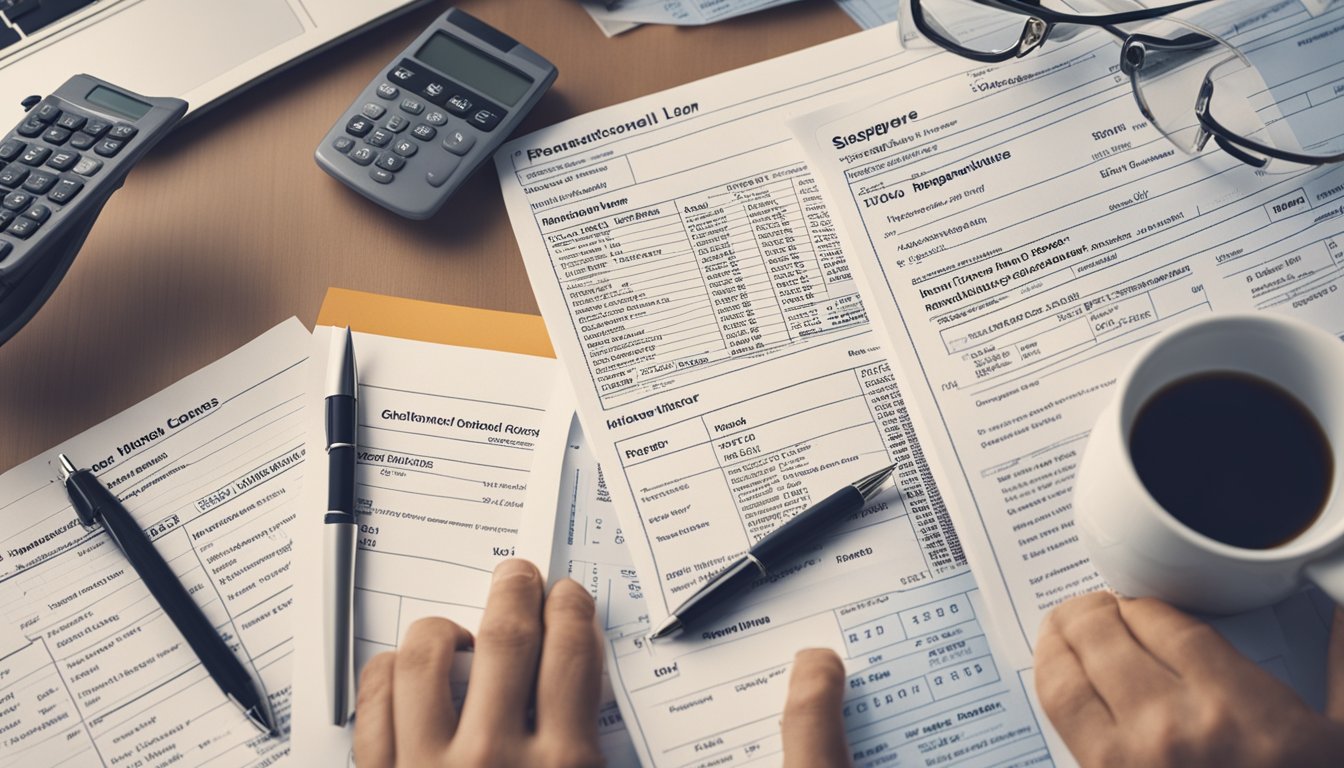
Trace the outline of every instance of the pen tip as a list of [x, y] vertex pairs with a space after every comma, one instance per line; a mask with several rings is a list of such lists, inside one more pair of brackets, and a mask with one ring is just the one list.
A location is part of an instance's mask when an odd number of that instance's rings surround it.
[[676, 615], [672, 615], [662, 622], [649, 636], [649, 640], [657, 640], [669, 636], [678, 632], [683, 628], [683, 624]]
[[57, 458], [59, 463], [58, 474], [59, 478], [62, 482], [66, 482], [77, 470], [71, 461], [64, 453], [60, 453]]

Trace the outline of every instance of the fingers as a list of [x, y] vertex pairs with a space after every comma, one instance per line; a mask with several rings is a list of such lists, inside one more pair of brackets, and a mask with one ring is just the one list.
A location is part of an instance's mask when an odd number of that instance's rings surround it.
[[1176, 676], [1133, 637], [1121, 613], [1116, 596], [1106, 592], [1095, 592], [1074, 598], [1061, 605], [1051, 614], [1053, 623], [1069, 648], [1077, 658], [1093, 687], [1116, 719], [1122, 719], [1129, 713], [1137, 711], [1145, 703], [1169, 691], [1177, 682]]
[[842, 703], [845, 675], [841, 659], [828, 649], [808, 649], [797, 653], [791, 675], [781, 726], [785, 768], [849, 766], [851, 763], [843, 724]]
[[1083, 737], [1101, 737], [1105, 731], [1115, 727], [1114, 717], [1092, 684], [1077, 657], [1064, 639], [1054, 619], [1054, 614], [1049, 614], [1042, 623], [1036, 644], [1034, 664], [1035, 688], [1041, 706], [1075, 755], [1084, 756], [1087, 746]]
[[521, 734], [527, 730], [527, 713], [535, 683], [542, 636], [541, 613], [544, 581], [534, 565], [522, 560], [513, 559], [502, 562], [496, 569], [479, 631], [471, 677], [463, 709], [462, 722], [464, 730], [495, 735]]
[[1246, 660], [1211, 626], [1159, 600], [1146, 598], [1120, 601], [1118, 605], [1125, 622], [1136, 639], [1154, 656], [1160, 660], [1176, 674], [1182, 676], [1218, 674], [1229, 664], [1241, 665]]
[[595, 604], [588, 592], [574, 580], [563, 579], [553, 586], [544, 608], [545, 629], [537, 687], [537, 729], [540, 734], [580, 741], [596, 749], [597, 715], [601, 690], [602, 647], [595, 620]]
[[414, 622], [408, 629], [396, 654], [392, 677], [392, 707], [396, 720], [395, 747], [397, 760], [404, 765], [429, 765], [447, 746], [457, 728], [457, 712], [452, 700], [450, 685], [450, 676], [455, 652], [471, 647], [472, 639], [470, 633], [445, 618], [425, 618]]
[[353, 743], [356, 764], [361, 768], [392, 768], [395, 764], [392, 688], [395, 653], [387, 652], [375, 656], [365, 665], [359, 680]]
[[1326, 715], [1336, 722], [1344, 723], [1344, 608], [1336, 607], [1328, 647], [1328, 664], [1327, 668], [1328, 680]]

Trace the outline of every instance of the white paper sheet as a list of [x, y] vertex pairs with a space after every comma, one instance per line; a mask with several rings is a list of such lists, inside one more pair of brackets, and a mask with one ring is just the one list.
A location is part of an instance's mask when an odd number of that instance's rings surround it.
[[898, 20], [900, 15], [901, 5], [901, 0], [835, 0], [836, 4], [858, 24], [861, 28], [868, 29]]
[[[551, 539], [553, 543], [549, 581], [570, 577], [589, 590], [596, 602], [598, 623], [604, 632], [621, 634], [628, 630], [641, 631], [647, 624], [647, 615], [639, 584], [610, 495], [583, 431], [575, 418], [565, 442], [565, 455]], [[604, 669], [599, 717], [600, 746], [609, 768], [638, 767], [639, 761], [607, 675]]]
[[292, 654], [290, 540], [306, 467], [302, 420], [305, 358], [310, 334], [293, 318], [231, 354], [143, 402], [0, 476], [0, 516], [5, 522], [0, 555], [0, 766], [136, 766], [180, 764], [244, 767], [272, 765], [287, 754], [287, 741], [264, 737], [223, 694], [105, 531], [84, 532], [55, 473], [57, 453], [66, 452], [79, 467], [90, 467], [119, 496], [267, 694], [283, 731], [288, 727]]
[[[796, 132], [844, 222], [857, 271], [866, 276], [864, 299], [891, 330], [897, 356], [906, 363], [910, 400], [939, 461], [934, 464], [991, 613], [998, 621], [1012, 662], [1025, 671], [1040, 620], [1052, 606], [1101, 584], [1073, 530], [1071, 482], [1093, 419], [1113, 393], [1116, 376], [1140, 343], [1177, 321], [1206, 312], [1256, 309], [1294, 314], [1338, 333], [1344, 330], [1344, 237], [1344, 166], [1293, 176], [1262, 176], [1212, 146], [1198, 158], [1186, 158], [1144, 120], [1117, 65], [1119, 48], [1111, 36], [1085, 35], [995, 68], [973, 64], [957, 77], [891, 78], [866, 101], [818, 112], [795, 122]], [[1232, 641], [1319, 705], [1324, 624], [1314, 611], [1280, 607], [1217, 623]], [[1314, 18], [1296, 2], [1275, 4], [1243, 30], [1238, 40], [1273, 39], [1284, 57], [1318, 56], [1324, 67], [1283, 67], [1314, 72], [1290, 87], [1315, 95], [1344, 78], [1344, 65], [1321, 33], [1339, 29], [1344, 6]]]
[[584, 6], [599, 24], [618, 22], [638, 24], [649, 23], [680, 25], [704, 25], [796, 1], [792, 0], [623, 0], [610, 9], [600, 3], [588, 2]]
[[508, 144], [496, 156], [507, 206], [552, 340], [576, 390], [580, 415], [621, 520], [651, 617], [659, 621], [698, 585], [789, 516], [869, 472], [896, 461], [899, 490], [886, 493], [745, 598], [735, 612], [675, 641], [645, 644], [637, 631], [610, 633], [611, 679], [645, 765], [694, 765], [718, 760], [779, 762], [778, 719], [793, 653], [811, 644], [833, 647], [849, 661], [851, 692], [848, 725], [860, 765], [891, 759], [965, 759], [967, 764], [991, 764], [1020, 754], [1049, 760], [1019, 679], [999, 670], [969, 598], [975, 589], [879, 338], [862, 307], [833, 223], [785, 123], [800, 112], [863, 93], [873, 80], [903, 77], [894, 27], [863, 34], [577, 118]]
[[[359, 374], [356, 512], [360, 528], [356, 573], [356, 669], [378, 653], [396, 648], [409, 625], [423, 616], [443, 616], [474, 632], [479, 622], [495, 564], [512, 556], [526, 557], [546, 571], [563, 443], [541, 440], [541, 434], [566, 432], [571, 409], [551, 407], [559, 373], [554, 359], [354, 333], [354, 345]], [[308, 490], [296, 530], [295, 571], [301, 575], [296, 592], [296, 639], [294, 757], [300, 765], [344, 765], [351, 761], [351, 729], [332, 726], [327, 717], [321, 600], [322, 520], [326, 505], [325, 463]], [[322, 393], [331, 328], [319, 325], [314, 334], [312, 359], [306, 373], [312, 410], [305, 425], [310, 453], [324, 457]], [[467, 665], [464, 660], [454, 693], [460, 698]], [[530, 540], [520, 537], [520, 529], [543, 532]], [[541, 521], [524, 521], [534, 509]]]

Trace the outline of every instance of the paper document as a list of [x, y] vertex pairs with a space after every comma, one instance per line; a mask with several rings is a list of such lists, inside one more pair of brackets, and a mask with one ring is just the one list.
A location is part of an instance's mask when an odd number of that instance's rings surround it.
[[[906, 363], [912, 411], [922, 414], [940, 480], [990, 610], [1000, 622], [1014, 664], [1028, 665], [1039, 622], [1049, 609], [1071, 596], [1102, 586], [1075, 532], [1071, 502], [1074, 474], [1092, 423], [1113, 392], [1117, 376], [1140, 344], [1179, 320], [1209, 312], [1258, 309], [1293, 314], [1340, 334], [1344, 326], [1344, 166], [1295, 175], [1263, 177], [1213, 146], [1194, 159], [1182, 154], [1145, 121], [1118, 66], [1119, 45], [1101, 32], [1084, 35], [994, 68], [969, 62], [959, 75], [893, 78], [864, 102], [817, 112], [794, 124], [844, 223], [857, 269], [866, 277], [865, 302], [890, 328], [896, 356]], [[1332, 38], [1344, 20], [1344, 3], [1317, 17], [1296, 2], [1262, 6], [1233, 42], [1270, 49], [1283, 73], [1311, 71], [1305, 78], [1273, 85], [1315, 100], [1338, 94], [1344, 68]], [[1314, 645], [1325, 629], [1311, 611], [1278, 611], [1308, 618], [1277, 637], [1249, 638], [1238, 619], [1219, 625], [1254, 658], [1272, 665], [1318, 702], [1320, 659], [1287, 649], [1283, 638]], [[1288, 61], [1316, 56], [1310, 67]], [[1271, 611], [1255, 620], [1275, 624]]]
[[[356, 471], [356, 512], [359, 524], [355, 605], [355, 649], [357, 669], [379, 652], [395, 649], [411, 623], [424, 616], [444, 616], [474, 632], [479, 622], [495, 564], [518, 555], [546, 567], [563, 449], [561, 440], [542, 441], [543, 434], [566, 434], [572, 413], [567, 398], [559, 411], [550, 407], [560, 376], [539, 317], [442, 306], [333, 289], [318, 320], [307, 378], [311, 411], [305, 424], [310, 452], [320, 457], [325, 446], [321, 400], [331, 326], [352, 326], [358, 371], [358, 449]], [[327, 506], [325, 462], [299, 510], [295, 571], [300, 574], [295, 616], [296, 640], [302, 651], [296, 659], [294, 755], [301, 765], [345, 765], [350, 758], [352, 730], [330, 725], [325, 697], [322, 586], [322, 521]], [[544, 521], [526, 526], [539, 536], [527, 542], [519, 537], [530, 498]]]
[[[596, 601], [597, 621], [604, 632], [621, 634], [628, 629], [640, 632], [648, 623], [639, 583], [608, 490], [582, 430], [575, 418], [567, 438], [552, 539], [553, 543], [549, 579], [572, 578], [590, 591]], [[639, 761], [607, 675], [604, 669], [599, 717], [600, 746], [608, 768], [638, 768]]]
[[293, 604], [290, 535], [299, 508], [305, 462], [302, 416], [303, 366], [310, 334], [293, 318], [240, 349], [139, 404], [0, 476], [0, 664], [0, 766], [142, 766], [174, 764], [243, 767], [272, 765], [287, 753], [287, 741], [263, 736], [218, 687], [105, 530], [84, 531], [56, 475], [56, 454], [64, 451], [80, 468], [89, 467], [123, 502], [264, 691], [283, 731], [289, 726]]
[[861, 28], [868, 29], [898, 20], [901, 8], [901, 0], [835, 0], [836, 4], [858, 23]]
[[585, 7], [599, 24], [605, 22], [650, 23], [680, 25], [703, 25], [796, 1], [792, 0], [623, 0], [610, 8], [598, 3], [585, 3]]
[[1020, 681], [997, 665], [970, 599], [975, 588], [880, 340], [863, 306], [826, 206], [784, 123], [801, 111], [861, 94], [876, 79], [902, 77], [893, 28], [867, 33], [593, 113], [514, 141], [496, 153], [506, 204], [556, 350], [576, 389], [580, 416], [616, 508], [651, 618], [657, 622], [704, 581], [793, 514], [872, 471], [897, 462], [897, 485], [743, 598], [736, 612], [677, 640], [647, 646], [638, 631], [609, 634], [612, 682], [644, 764], [662, 766], [780, 759], [778, 720], [793, 652], [808, 646], [832, 646], [849, 661], [848, 727], [859, 765], [886, 760], [966, 759], [966, 764], [993, 764], [1021, 755], [1048, 758]]

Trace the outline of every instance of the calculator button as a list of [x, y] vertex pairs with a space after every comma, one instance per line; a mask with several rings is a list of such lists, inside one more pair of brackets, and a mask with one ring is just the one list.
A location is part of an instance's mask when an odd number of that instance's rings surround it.
[[424, 111], [424, 103], [418, 100], [410, 98], [402, 99], [400, 106], [402, 111], [412, 114], [417, 115]]
[[449, 111], [459, 116], [467, 114], [473, 108], [473, 103], [466, 97], [459, 95], [455, 95], [447, 100], [446, 105]]
[[373, 128], [373, 122], [361, 116], [357, 116], [350, 119], [345, 128], [346, 132], [357, 137], [363, 137]]
[[34, 170], [23, 184], [23, 189], [38, 195], [45, 194], [56, 182], [58, 177], [53, 174]]
[[13, 211], [2, 208], [0, 208], [0, 231], [7, 227], [9, 223], [15, 219], [19, 214]]
[[365, 141], [369, 144], [376, 147], [384, 147], [391, 141], [394, 135], [392, 133], [380, 128], [373, 131], [366, 137]]
[[23, 183], [29, 173], [29, 169], [17, 164], [12, 164], [0, 171], [0, 186], [11, 187], [16, 187]]
[[471, 150], [474, 145], [476, 138], [474, 133], [470, 134], [459, 130], [453, 130], [448, 132], [442, 143], [444, 148], [457, 155], [464, 155]]
[[14, 191], [5, 196], [0, 203], [4, 208], [14, 211], [23, 211], [34, 199], [32, 195], [24, 192]]
[[75, 149], [86, 150], [92, 147], [97, 142], [97, 137], [81, 131], [74, 134], [70, 139], [70, 146]]
[[374, 149], [368, 146], [362, 146], [349, 153], [348, 157], [355, 163], [362, 166], [367, 166], [377, 158], [379, 153]]
[[29, 208], [23, 215], [40, 223], [46, 221], [51, 215], [51, 209], [45, 205], [37, 204]]
[[389, 79], [399, 82], [406, 82], [412, 80], [417, 73], [405, 66], [398, 66], [389, 73]]
[[34, 145], [29, 147], [20, 158], [20, 162], [32, 166], [40, 166], [51, 155], [52, 151], [49, 147]]
[[500, 114], [488, 109], [481, 109], [471, 116], [470, 122], [477, 127], [488, 132], [498, 125], [502, 118]]
[[411, 131], [410, 135], [417, 139], [428, 141], [433, 139], [438, 132], [435, 128], [427, 124], [422, 123], [415, 126]]
[[384, 82], [377, 87], [376, 94], [379, 98], [386, 100], [393, 100], [399, 96], [400, 90], [395, 86], [390, 83]]
[[46, 161], [46, 165], [59, 171], [67, 171], [81, 159], [78, 153], [68, 150], [58, 150], [52, 154], [50, 158]]
[[55, 120], [61, 115], [61, 111], [58, 105], [54, 100], [48, 99], [38, 106], [31, 114], [30, 119], [45, 123], [49, 123]]
[[47, 197], [54, 202], [63, 204], [74, 198], [83, 187], [83, 182], [75, 179], [67, 178], [62, 178], [48, 194]]
[[88, 120], [83, 127], [83, 132], [95, 138], [101, 137], [111, 126], [110, 121], [95, 117]]
[[404, 157], [409, 157], [414, 155], [418, 149], [417, 145], [413, 142], [403, 139], [394, 144], [392, 148], [394, 152]]
[[349, 137], [343, 136], [335, 139], [332, 144], [334, 149], [343, 154], [348, 153], [355, 145], [355, 141]]
[[87, 121], [87, 117], [73, 113], [65, 113], [56, 121], [56, 125], [73, 132], [82, 128]]
[[23, 142], [13, 139], [9, 139], [0, 144], [0, 162], [8, 162], [13, 160], [23, 152], [27, 145]]
[[41, 222], [24, 216], [21, 216], [14, 219], [5, 231], [11, 235], [22, 239], [26, 239], [36, 232], [41, 225]]
[[399, 115], [391, 115], [388, 119], [384, 126], [385, 129], [394, 133], [399, 133], [409, 125], [409, 121], [406, 117]]
[[131, 139], [138, 133], [138, 129], [131, 125], [123, 123], [119, 123], [114, 125], [109, 129], [107, 134], [108, 138], [124, 141]]
[[439, 126], [446, 124], [447, 120], [447, 116], [444, 112], [437, 110], [432, 110], [426, 114], [424, 118], [426, 122], [432, 125]]
[[395, 172], [404, 167], [406, 160], [399, 155], [388, 153], [381, 156], [374, 165], [389, 171]]
[[440, 187], [445, 183], [457, 168], [461, 161], [459, 157], [452, 155], [440, 155], [431, 162], [426, 174], [426, 180], [432, 187]]
[[13, 246], [8, 242], [0, 240], [0, 261], [3, 261], [12, 250]]
[[97, 142], [94, 147], [94, 151], [101, 156], [110, 157], [115, 156], [123, 146], [124, 142], [109, 138], [105, 138]]
[[390, 184], [395, 178], [394, 174], [382, 168], [372, 168], [369, 173], [370, 177], [377, 182], [383, 184]]
[[103, 165], [102, 161], [89, 157], [79, 158], [73, 169], [74, 173], [87, 177], [92, 177], [101, 169]]
[[43, 140], [51, 144], [58, 145], [64, 144], [71, 136], [71, 131], [65, 129], [58, 126], [53, 126], [46, 131], [42, 136]]
[[375, 120], [381, 117], [386, 112], [386, 108], [376, 103], [371, 102], [364, 104], [360, 113], [371, 119]]
[[431, 81], [421, 89], [421, 94], [433, 102], [438, 103], [447, 87], [442, 83], [437, 81]]
[[15, 130], [21, 136], [30, 138], [38, 136], [46, 130], [46, 125], [32, 118], [29, 118], [19, 125]]

